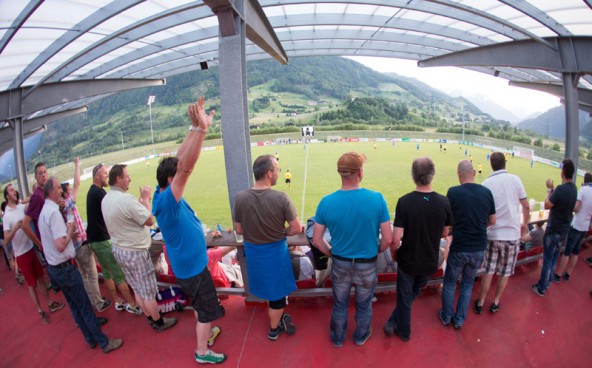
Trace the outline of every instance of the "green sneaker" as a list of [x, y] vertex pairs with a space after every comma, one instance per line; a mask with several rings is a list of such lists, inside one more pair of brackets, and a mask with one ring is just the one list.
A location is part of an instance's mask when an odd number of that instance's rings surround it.
[[214, 345], [215, 340], [219, 334], [220, 334], [221, 330], [219, 326], [213, 326], [211, 330], [211, 334], [209, 338], [208, 339], [208, 347], [210, 347]]
[[197, 351], [195, 354], [195, 358], [196, 362], [204, 364], [206, 363], [213, 364], [218, 364], [224, 362], [226, 359], [226, 355], [213, 352], [212, 350], [208, 350], [205, 355], [201, 355], [197, 354]]

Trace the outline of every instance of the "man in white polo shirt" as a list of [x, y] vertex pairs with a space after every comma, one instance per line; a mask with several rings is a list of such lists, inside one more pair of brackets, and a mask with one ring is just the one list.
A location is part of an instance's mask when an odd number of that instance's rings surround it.
[[39, 231], [44, 252], [47, 262], [47, 270], [52, 283], [61, 288], [66, 299], [75, 321], [83, 334], [88, 345], [94, 349], [98, 343], [104, 353], [108, 353], [121, 347], [123, 343], [123, 339], [109, 339], [101, 330], [100, 321], [95, 315], [91, 303], [85, 290], [81, 275], [71, 261], [76, 255], [72, 240], [77, 237], [74, 223], [66, 224], [58, 206], [62, 192], [60, 182], [54, 177], [50, 177], [44, 185], [45, 202], [38, 219]]
[[177, 322], [176, 318], [161, 317], [156, 300], [157, 287], [154, 267], [150, 257], [149, 250], [151, 243], [149, 227], [154, 224], [150, 205], [151, 189], [148, 185], [140, 189], [140, 200], [128, 193], [131, 178], [125, 165], [114, 165], [109, 172], [109, 184], [111, 189], [103, 199], [101, 205], [103, 217], [112, 242], [112, 252], [117, 262], [121, 267], [128, 283], [134, 291], [136, 301], [146, 315], [151, 325], [158, 333], [174, 326]]
[[[489, 309], [493, 314], [500, 310], [500, 299], [507, 285], [509, 278], [514, 272], [521, 236], [527, 233], [527, 225], [530, 218], [530, 210], [525, 189], [519, 177], [505, 171], [506, 159], [502, 152], [493, 152], [490, 157], [490, 162], [493, 172], [482, 184], [492, 192], [495, 204], [496, 220], [495, 225], [489, 227], [487, 232], [488, 244], [484, 261], [486, 274], [482, 279], [479, 299], [474, 301], [474, 310], [476, 314], [481, 314], [484, 301], [489, 290], [494, 273], [500, 276], [498, 281], [494, 299]], [[520, 220], [520, 207], [522, 207], [522, 224]]]

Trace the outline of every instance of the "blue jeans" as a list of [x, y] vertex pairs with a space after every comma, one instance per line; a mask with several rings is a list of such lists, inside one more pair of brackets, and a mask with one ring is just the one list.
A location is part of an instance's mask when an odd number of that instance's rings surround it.
[[99, 323], [94, 313], [93, 308], [85, 290], [81, 276], [77, 268], [73, 265], [69, 265], [65, 268], [55, 268], [48, 264], [47, 270], [52, 283], [61, 288], [66, 299], [74, 320], [82, 332], [87, 343], [91, 347], [97, 344], [103, 349], [107, 347], [108, 343], [108, 338], [101, 330]]
[[377, 273], [376, 262], [368, 263], [351, 262], [339, 260], [333, 258], [331, 272], [332, 288], [334, 300], [330, 325], [330, 335], [331, 339], [334, 344], [343, 344], [348, 322], [348, 309], [350, 293], [352, 284], [355, 284], [355, 305], [356, 311], [355, 315], [356, 327], [354, 334], [354, 342], [362, 341], [370, 332], [372, 316], [372, 301], [377, 281]]
[[552, 280], [556, 263], [560, 254], [561, 247], [566, 237], [566, 234], [550, 233], [545, 232], [543, 240], [543, 262], [540, 279], [537, 284], [538, 290], [541, 293], [545, 293], [549, 286]]
[[[462, 326], [466, 318], [466, 314], [470, 301], [474, 280], [477, 272], [483, 262], [484, 256], [484, 252], [455, 252], [451, 251], [448, 256], [443, 286], [442, 297], [442, 311], [441, 316], [444, 322], [450, 322], [452, 319], [455, 326]], [[461, 286], [455, 314], [453, 308], [456, 285], [458, 278], [462, 274]]]
[[411, 329], [411, 304], [420, 292], [422, 287], [426, 286], [429, 276], [420, 276], [405, 274], [399, 267], [397, 278], [397, 286], [396, 307], [393, 311], [387, 323], [393, 326], [397, 329], [398, 335], [403, 338], [410, 338]]

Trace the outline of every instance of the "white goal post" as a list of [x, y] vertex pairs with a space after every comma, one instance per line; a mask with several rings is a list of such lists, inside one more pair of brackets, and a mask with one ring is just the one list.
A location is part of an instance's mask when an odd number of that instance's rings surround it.
[[535, 150], [526, 148], [515, 146], [512, 149], [515, 155], [523, 158], [531, 160], [534, 159], [534, 151]]

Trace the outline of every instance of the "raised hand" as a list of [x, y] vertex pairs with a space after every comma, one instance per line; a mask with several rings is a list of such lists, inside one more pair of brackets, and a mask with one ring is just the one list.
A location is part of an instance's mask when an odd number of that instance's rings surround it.
[[205, 100], [203, 96], [195, 103], [188, 106], [188, 114], [191, 120], [192, 125], [200, 128], [204, 131], [207, 131], [213, 120], [215, 110], [210, 111], [209, 115], [205, 113], [204, 104]]

